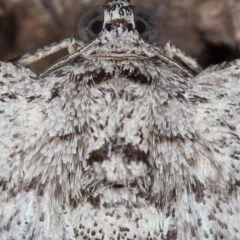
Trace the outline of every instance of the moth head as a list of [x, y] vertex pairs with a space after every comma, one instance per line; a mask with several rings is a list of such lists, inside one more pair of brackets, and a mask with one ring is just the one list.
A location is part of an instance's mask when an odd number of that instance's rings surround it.
[[81, 41], [82, 40], [86, 43], [90, 42], [95, 39], [104, 31], [112, 32], [116, 30], [116, 28], [121, 27], [125, 31], [133, 32], [133, 33], [137, 32], [140, 38], [149, 43], [155, 42], [158, 34], [158, 29], [157, 22], [155, 18], [151, 12], [146, 9], [142, 7], [136, 6], [132, 6], [128, 0], [108, 0], [106, 6], [95, 6], [91, 8], [84, 13], [80, 19], [78, 23], [78, 30]]

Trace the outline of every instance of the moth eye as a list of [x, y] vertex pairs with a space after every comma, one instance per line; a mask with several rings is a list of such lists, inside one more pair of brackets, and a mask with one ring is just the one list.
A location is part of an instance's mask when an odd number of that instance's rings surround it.
[[81, 17], [78, 23], [78, 31], [80, 39], [85, 42], [89, 42], [96, 38], [101, 31], [102, 31], [104, 18], [104, 10], [102, 6], [96, 6], [86, 11]]
[[151, 12], [146, 9], [142, 7], [136, 6], [134, 6], [132, 10], [133, 10], [134, 17], [136, 30], [137, 30], [141, 37], [141, 38], [150, 43], [154, 42], [156, 40], [158, 33], [157, 19], [153, 16]]

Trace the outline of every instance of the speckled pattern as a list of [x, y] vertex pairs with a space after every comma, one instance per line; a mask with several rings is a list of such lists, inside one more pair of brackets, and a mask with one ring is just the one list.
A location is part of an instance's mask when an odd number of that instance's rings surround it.
[[[38, 75], [26, 67], [8, 62], [0, 62], [0, 240], [83, 240], [123, 240], [216, 240], [221, 239], [240, 240], [239, 173], [240, 141], [240, 60], [211, 67], [197, 74], [196, 68], [191, 58], [184, 57], [177, 61], [168, 51], [181, 52], [145, 42], [135, 29], [134, 15], [129, 0], [109, 0], [104, 11], [103, 29], [97, 38], [89, 43], [75, 42], [74, 52]], [[30, 56], [26, 55], [22, 61]]]

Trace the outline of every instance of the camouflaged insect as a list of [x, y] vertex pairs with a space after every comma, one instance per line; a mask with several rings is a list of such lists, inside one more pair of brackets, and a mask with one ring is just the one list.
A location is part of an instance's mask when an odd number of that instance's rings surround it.
[[[211, 67], [202, 71], [194, 60], [169, 43], [162, 47], [155, 44], [157, 28], [153, 18], [150, 13], [142, 8], [132, 6], [128, 0], [108, 0], [106, 6], [95, 7], [84, 15], [79, 24], [81, 40], [69, 39], [24, 56], [15, 63], [7, 62], [0, 62], [0, 240], [60, 240], [91, 239], [118, 240], [122, 239], [153, 240], [216, 240], [221, 239], [240, 240], [240, 205], [239, 200], [240, 172], [240, 60]], [[69, 50], [69, 55], [40, 74], [33, 73], [26, 65], [66, 46]]]

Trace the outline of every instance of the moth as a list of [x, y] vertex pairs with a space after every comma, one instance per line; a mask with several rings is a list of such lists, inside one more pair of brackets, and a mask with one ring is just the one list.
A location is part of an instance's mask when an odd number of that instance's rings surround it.
[[[145, 240], [216, 240], [221, 239], [240, 240], [240, 206], [239, 202], [240, 170], [240, 60], [209, 67], [202, 71], [196, 61], [168, 42], [165, 46], [156, 45], [157, 29], [156, 20], [148, 10], [131, 4], [129, 0], [108, 0], [105, 6], [96, 6], [84, 13], [79, 23], [80, 39], [67, 39], [23, 56], [15, 62], [0, 62], [0, 240], [60, 240], [102, 239], [109, 240], [132, 239]], [[36, 73], [29, 68], [29, 64], [63, 48], [68, 48], [69, 54], [58, 61], [41, 73]]]

